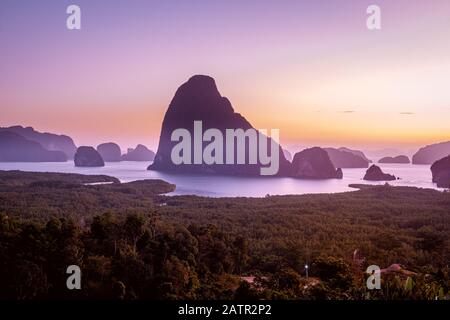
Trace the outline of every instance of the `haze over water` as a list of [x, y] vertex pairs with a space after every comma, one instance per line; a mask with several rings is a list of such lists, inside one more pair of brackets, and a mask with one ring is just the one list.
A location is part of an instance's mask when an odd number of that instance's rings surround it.
[[[106, 162], [105, 167], [93, 168], [83, 168], [75, 167], [73, 162], [53, 163], [0, 163], [0, 170], [16, 170], [42, 172], [51, 172], [74, 173], [93, 175], [101, 174], [116, 177], [122, 182], [127, 182], [146, 179], [161, 179], [178, 186], [172, 195], [194, 195], [216, 197], [263, 197], [268, 194], [273, 195], [300, 194], [333, 193], [357, 190], [348, 186], [350, 184], [383, 184], [386, 182], [372, 182], [361, 180], [367, 169], [343, 169], [344, 178], [341, 180], [337, 179], [319, 180], [304, 180], [289, 178], [272, 177], [268, 178], [254, 177], [211, 176], [191, 175], [175, 175], [167, 173], [145, 170], [150, 163], [144, 162]], [[431, 181], [430, 165], [396, 164], [377, 164], [384, 171], [402, 179], [388, 183], [395, 186], [405, 186], [438, 189]]]

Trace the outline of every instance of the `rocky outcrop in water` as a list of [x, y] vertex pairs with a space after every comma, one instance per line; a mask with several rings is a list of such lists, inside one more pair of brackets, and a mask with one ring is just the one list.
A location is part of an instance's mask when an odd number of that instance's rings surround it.
[[399, 155], [401, 156], [391, 157], [384, 157], [379, 160], [378, 163], [383, 163], [400, 164], [409, 164], [410, 162], [409, 158], [408, 157], [404, 155]]
[[392, 181], [398, 179], [393, 175], [384, 173], [381, 169], [381, 168], [375, 165], [372, 165], [366, 172], [366, 173], [363, 179], [369, 181]]
[[[260, 175], [260, 168], [264, 166], [259, 162], [255, 164], [235, 164], [220, 164], [216, 163], [212, 164], [195, 164], [193, 146], [191, 154], [191, 164], [174, 164], [171, 158], [171, 151], [178, 142], [171, 141], [171, 133], [177, 129], [186, 129], [194, 137], [194, 121], [202, 121], [203, 132], [211, 128], [219, 130], [225, 138], [226, 129], [241, 129], [246, 130], [254, 127], [242, 116], [235, 112], [229, 100], [220, 94], [212, 77], [201, 75], [196, 75], [191, 78], [178, 89], [168, 108], [164, 117], [158, 148], [153, 164], [149, 166], [149, 170], [171, 171], [169, 172], [234, 175]], [[288, 175], [290, 170], [290, 163], [286, 160], [282, 150], [278, 145], [279, 153], [279, 168], [278, 175]], [[225, 158], [227, 150], [224, 143], [223, 154]], [[208, 145], [203, 143], [202, 148]], [[248, 154], [248, 146], [245, 153]]]
[[109, 142], [111, 143], [104, 143], [97, 146], [97, 150], [100, 154], [105, 162], [116, 162], [121, 161], [121, 150], [119, 146], [115, 143]]
[[438, 187], [443, 188], [450, 188], [450, 156], [449, 156], [435, 162], [431, 167], [432, 175], [432, 181], [437, 184]]
[[420, 149], [412, 158], [412, 164], [432, 164], [440, 159], [450, 155], [450, 141], [444, 142], [427, 146]]
[[153, 161], [155, 157], [155, 153], [142, 144], [140, 144], [134, 149], [128, 149], [128, 152], [122, 156], [122, 160], [125, 161]]
[[327, 152], [323, 149], [318, 147], [313, 147], [315, 148], [306, 149], [302, 151], [295, 154], [292, 162], [292, 166], [291, 173], [292, 177], [304, 179], [342, 179], [342, 169], [336, 169], [330, 159]]
[[74, 157], [74, 162], [76, 167], [103, 167], [104, 165], [104, 161], [100, 154], [93, 147], [87, 146], [82, 146], [77, 149], [77, 150]]

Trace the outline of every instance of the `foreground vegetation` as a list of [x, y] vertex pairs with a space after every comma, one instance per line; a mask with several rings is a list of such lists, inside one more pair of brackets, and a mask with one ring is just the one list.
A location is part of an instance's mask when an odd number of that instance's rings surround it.
[[[450, 283], [448, 263], [450, 259], [450, 193], [413, 188], [382, 186], [366, 187], [351, 193], [290, 196], [269, 196], [265, 198], [208, 198], [192, 196], [163, 196], [175, 187], [161, 180], [149, 180], [123, 184], [111, 177], [62, 174], [43, 174], [0, 171], [0, 298], [19, 299], [47, 298], [144, 299], [447, 299]], [[401, 264], [400, 270], [382, 273], [382, 290], [366, 290], [366, 267], [373, 264], [385, 268], [393, 264]], [[71, 291], [66, 288], [66, 267], [73, 264], [79, 265], [83, 272], [83, 289]], [[309, 264], [309, 278], [305, 273], [305, 264]], [[91, 185], [97, 181], [110, 184]]]

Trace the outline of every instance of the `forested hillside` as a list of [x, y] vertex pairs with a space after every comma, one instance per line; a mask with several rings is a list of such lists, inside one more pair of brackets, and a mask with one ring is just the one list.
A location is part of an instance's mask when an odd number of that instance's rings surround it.
[[[335, 194], [288, 196], [268, 196], [264, 198], [210, 198], [191, 196], [164, 196], [175, 187], [159, 179], [122, 184], [110, 177], [12, 172], [0, 172], [0, 298], [24, 299], [45, 298], [181, 299], [422, 299], [448, 298], [449, 282], [450, 193], [412, 188], [383, 186], [367, 187], [355, 192]], [[73, 264], [79, 265], [83, 271], [82, 290], [69, 291], [66, 287], [66, 267]], [[366, 290], [366, 267], [373, 264], [382, 267], [382, 290]], [[401, 265], [397, 270], [385, 269], [393, 264]], [[305, 264], [309, 264], [309, 278], [305, 273]], [[91, 185], [97, 182], [110, 183]]]

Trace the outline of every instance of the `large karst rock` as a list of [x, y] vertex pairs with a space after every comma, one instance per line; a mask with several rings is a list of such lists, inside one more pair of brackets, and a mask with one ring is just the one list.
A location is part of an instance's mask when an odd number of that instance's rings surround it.
[[0, 162], [64, 162], [68, 160], [66, 154], [60, 151], [50, 151], [45, 149], [42, 145], [37, 142], [28, 140], [25, 138], [13, 132], [5, 131], [0, 131]]
[[359, 155], [341, 148], [340, 149], [330, 148], [323, 149], [327, 152], [333, 164], [336, 168], [368, 168], [369, 164], [369, 161]]
[[448, 156], [444, 158], [437, 161], [431, 166], [432, 176], [433, 182], [435, 182], [439, 188], [450, 188], [450, 156]]
[[[240, 128], [246, 130], [254, 127], [240, 114], [235, 112], [230, 102], [227, 98], [221, 96], [216, 86], [214, 79], [208, 76], [200, 75], [196, 75], [191, 78], [179, 88], [170, 104], [163, 121], [158, 150], [153, 163], [149, 167], [150, 170], [155, 170], [168, 171], [182, 173], [200, 173], [234, 175], [260, 175], [261, 163], [253, 164], [233, 164], [181, 164], [177, 165], [172, 162], [171, 155], [172, 148], [179, 142], [171, 142], [171, 135], [174, 130], [182, 128], [187, 129], [194, 137], [194, 121], [202, 121], [203, 131], [212, 128], [220, 130], [225, 138], [225, 129], [235, 129]], [[286, 160], [282, 150], [278, 145], [279, 159], [279, 168], [278, 175], [288, 175], [290, 170], [290, 163]], [[194, 153], [192, 148], [191, 163], [194, 163]], [[225, 158], [226, 151], [225, 142], [223, 152]], [[202, 143], [204, 148], [209, 143]]]
[[307, 179], [342, 179], [342, 169], [336, 169], [331, 161], [329, 156], [327, 152], [323, 149], [318, 147], [313, 148], [309, 148], [295, 154], [292, 163], [292, 168], [291, 175], [296, 178]]
[[65, 135], [59, 135], [51, 133], [42, 133], [35, 130], [31, 127], [13, 126], [12, 127], [0, 128], [0, 132], [5, 131], [12, 132], [30, 141], [33, 141], [38, 143], [45, 149], [49, 151], [60, 151], [64, 152], [69, 159], [73, 159], [76, 149], [74, 142], [71, 138]]
[[74, 157], [74, 162], [76, 167], [103, 167], [104, 165], [104, 161], [99, 152], [92, 147], [88, 146], [82, 146], [77, 149], [77, 150]]
[[109, 162], [116, 162], [121, 161], [121, 150], [119, 146], [115, 143], [109, 142], [111, 143], [104, 143], [97, 146], [97, 150], [100, 154], [104, 161]]
[[149, 149], [145, 146], [141, 144], [139, 144], [135, 149], [129, 148], [127, 153], [122, 156], [122, 160], [125, 161], [153, 161], [155, 157], [155, 153], [151, 150]]
[[393, 175], [384, 173], [381, 169], [381, 168], [375, 165], [372, 165], [366, 172], [366, 173], [363, 179], [369, 181], [390, 181], [398, 179]]
[[444, 142], [426, 146], [420, 149], [412, 158], [412, 164], [432, 164], [436, 161], [450, 155], [450, 141]]

